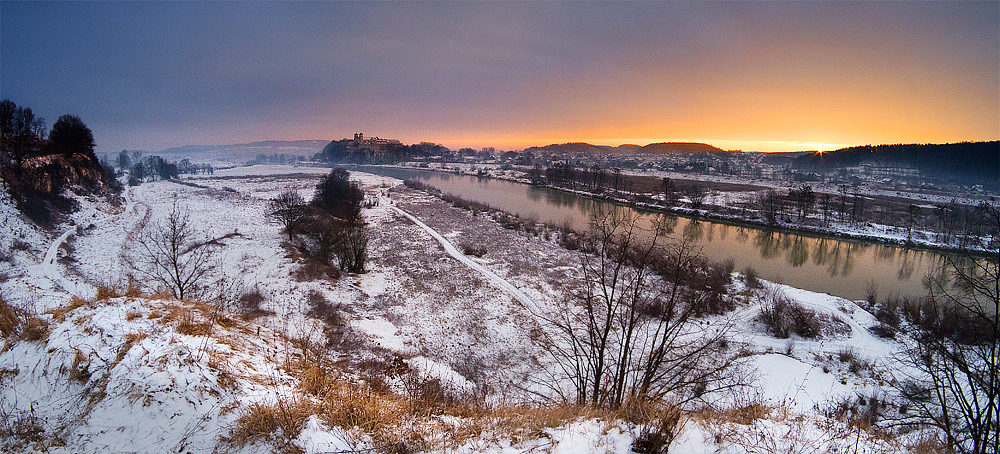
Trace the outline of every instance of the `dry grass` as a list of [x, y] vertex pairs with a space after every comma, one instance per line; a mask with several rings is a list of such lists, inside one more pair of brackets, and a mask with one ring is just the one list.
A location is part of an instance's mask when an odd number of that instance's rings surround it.
[[124, 344], [120, 347], [117, 354], [112, 366], [120, 362], [131, 349], [134, 345], [140, 342], [148, 336], [147, 334], [143, 333], [130, 333], [126, 335], [126, 340]]
[[69, 370], [69, 375], [70, 379], [82, 383], [86, 383], [90, 378], [92, 374], [89, 370], [89, 359], [81, 350], [77, 350], [71, 367]]
[[12, 337], [19, 329], [21, 322], [21, 318], [20, 311], [15, 307], [7, 303], [5, 299], [0, 298], [0, 336], [7, 338]]
[[182, 321], [177, 325], [176, 329], [178, 333], [193, 336], [208, 336], [211, 331], [211, 324], [206, 322], [197, 323], [197, 322]]
[[750, 425], [757, 420], [766, 418], [771, 414], [774, 409], [772, 407], [759, 402], [752, 402], [746, 404], [724, 409], [707, 409], [697, 412], [700, 418], [705, 419], [728, 422], [741, 425]]
[[69, 304], [65, 306], [46, 311], [46, 314], [52, 315], [54, 320], [59, 323], [62, 323], [65, 319], [66, 314], [86, 305], [90, 305], [90, 301], [84, 299], [77, 296], [73, 296]]
[[291, 399], [271, 405], [252, 404], [246, 409], [242, 413], [235, 423], [234, 429], [229, 438], [229, 442], [238, 448], [254, 442], [270, 439], [280, 428], [280, 437], [277, 441], [283, 448], [287, 448], [303, 429], [309, 416], [314, 413], [314, 405], [306, 399]]
[[217, 382], [220, 387], [225, 390], [235, 390], [238, 384], [235, 376], [230, 370], [228, 359], [226, 356], [214, 352], [210, 352], [207, 364], [208, 367], [217, 371]]
[[143, 294], [138, 286], [131, 282], [129, 286], [126, 290], [123, 295], [131, 298], [135, 298], [143, 296]]
[[0, 336], [7, 339], [12, 342], [20, 340], [33, 341], [37, 341], [46, 339], [50, 331], [49, 323], [29, 312], [16, 307], [10, 304], [0, 295]]
[[122, 296], [120, 292], [116, 291], [118, 290], [112, 286], [108, 285], [99, 285], [97, 287], [95, 299], [96, 301], [107, 300], [105, 299], [116, 298]]

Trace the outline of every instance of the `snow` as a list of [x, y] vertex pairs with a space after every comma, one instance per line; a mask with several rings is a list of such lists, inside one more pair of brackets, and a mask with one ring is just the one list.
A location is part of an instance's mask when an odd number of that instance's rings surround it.
[[296, 440], [296, 444], [304, 450], [306, 454], [316, 454], [336, 452], [343, 452], [354, 451], [354, 446], [349, 442], [350, 436], [340, 428], [335, 428], [331, 429], [321, 422], [317, 416], [311, 415], [308, 420], [305, 427]]
[[786, 406], [801, 414], [816, 409], [820, 409], [829, 404], [845, 397], [853, 397], [856, 391], [854, 387], [843, 384], [832, 373], [824, 372], [821, 368], [781, 354], [763, 354], [755, 357], [754, 363], [761, 372], [760, 381], [761, 385], [760, 392], [766, 403], [777, 406]]
[[[12, 260], [0, 263], [0, 271], [9, 277], [0, 284], [5, 299], [45, 320], [52, 328], [46, 340], [9, 342], [0, 353], [0, 409], [8, 415], [39, 417], [48, 433], [60, 436], [63, 446], [46, 446], [47, 452], [237, 452], [224, 441], [240, 412], [253, 403], [271, 403], [291, 395], [298, 385], [283, 361], [293, 354], [288, 339], [321, 338], [322, 324], [307, 315], [310, 291], [342, 305], [349, 328], [375, 350], [401, 355], [410, 369], [459, 389], [471, 389], [490, 376], [489, 384], [500, 388], [539, 365], [530, 332], [540, 325], [535, 317], [566, 299], [569, 289], [560, 281], [572, 279], [577, 268], [574, 255], [552, 243], [500, 229], [486, 232], [470, 231], [492, 223], [481, 216], [468, 225], [451, 225], [429, 214], [443, 209], [429, 197], [403, 196], [391, 189], [401, 183], [388, 177], [351, 172], [378, 205], [363, 212], [374, 234], [369, 272], [332, 281], [298, 281], [290, 277], [300, 264], [281, 246], [287, 237], [277, 225], [264, 221], [267, 201], [284, 189], [298, 190], [308, 200], [325, 168], [255, 165], [216, 172], [215, 178], [198, 178], [196, 187], [169, 182], [154, 182], [127, 189], [124, 207], [81, 198], [81, 210], [54, 233], [37, 228], [18, 214], [5, 190], [0, 192], [0, 242], [5, 247], [18, 240], [29, 244], [28, 250], [12, 249]], [[758, 327], [759, 304], [750, 303], [730, 315], [737, 321], [729, 338], [751, 354], [745, 359], [759, 371], [754, 395], [786, 417], [770, 417], [748, 426], [686, 418], [670, 452], [760, 452], [764, 447], [786, 450], [793, 446], [839, 447], [824, 427], [834, 424], [820, 411], [836, 402], [879, 389], [878, 367], [887, 367], [902, 345], [870, 334], [875, 318], [852, 301], [766, 282], [800, 304], [844, 325], [844, 332], [817, 339], [792, 338], [792, 352], [783, 354], [791, 341], [772, 337]], [[94, 301], [97, 285], [126, 289], [129, 247], [140, 227], [163, 218], [175, 205], [186, 210], [206, 238], [222, 238], [212, 285], [259, 291], [266, 298], [262, 306], [276, 314], [227, 326], [213, 325], [211, 336], [192, 336], [177, 331], [180, 317], [203, 317], [212, 307], [157, 297], [118, 297]], [[582, 418], [544, 429], [544, 436], [514, 439], [508, 434], [484, 434], [439, 452], [523, 453], [536, 451], [565, 454], [600, 452], [627, 453], [643, 427], [621, 421]], [[307, 453], [346, 451], [359, 448], [357, 436], [312, 416], [294, 442]], [[873, 370], [853, 375], [833, 356], [849, 348]], [[461, 240], [490, 246], [485, 258], [472, 260], [455, 247]], [[758, 434], [790, 438], [789, 442], [748, 441]], [[869, 439], [858, 452], [872, 452], [885, 445]], [[65, 312], [74, 296], [88, 302]], [[258, 443], [242, 449], [246, 452], [272, 449]], [[26, 452], [44, 449], [20, 446]]]
[[409, 345], [406, 340], [399, 336], [399, 330], [390, 321], [383, 319], [362, 319], [352, 321], [353, 327], [365, 334], [379, 347], [402, 353], [414, 353], [415, 351], [412, 345]]

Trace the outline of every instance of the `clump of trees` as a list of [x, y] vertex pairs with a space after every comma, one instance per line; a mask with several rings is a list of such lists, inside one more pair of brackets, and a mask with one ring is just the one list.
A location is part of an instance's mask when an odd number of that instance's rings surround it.
[[185, 158], [178, 162], [168, 161], [159, 156], [153, 155], [144, 157], [138, 150], [130, 153], [126, 150], [122, 150], [115, 158], [114, 163], [121, 171], [129, 173], [128, 185], [135, 186], [147, 181], [163, 180], [177, 178], [182, 174], [214, 174], [214, 167], [210, 164], [196, 164]]
[[686, 240], [667, 243], [663, 217], [657, 218], [649, 228], [644, 228], [638, 216], [620, 209], [594, 217], [590, 234], [581, 241], [582, 286], [569, 302], [547, 318], [548, 346], [558, 370], [548, 383], [558, 395], [567, 401], [580, 405], [615, 410], [632, 402], [681, 402], [698, 398], [705, 394], [747, 384], [735, 364], [735, 353], [726, 350], [727, 327], [725, 323], [707, 328], [691, 321], [705, 311], [706, 293], [703, 288], [706, 276], [704, 262], [693, 242]]
[[364, 273], [369, 237], [367, 227], [361, 215], [361, 205], [364, 200], [364, 193], [359, 184], [349, 180], [349, 172], [337, 167], [318, 184], [316, 194], [308, 204], [296, 191], [284, 191], [270, 203], [266, 215], [270, 220], [283, 226], [289, 237], [289, 243], [310, 259], [324, 265], [335, 265], [341, 270], [356, 273]]

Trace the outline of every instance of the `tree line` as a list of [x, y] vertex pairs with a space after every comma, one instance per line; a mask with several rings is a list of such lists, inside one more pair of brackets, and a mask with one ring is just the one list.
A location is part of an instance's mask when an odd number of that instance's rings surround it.
[[0, 143], [5, 165], [11, 164], [20, 167], [29, 159], [35, 157], [56, 154], [70, 155], [79, 154], [91, 159], [94, 164], [99, 162], [94, 152], [95, 145], [93, 133], [79, 117], [69, 114], [59, 117], [46, 137], [47, 128], [45, 119], [34, 114], [31, 108], [18, 105], [8, 99], [0, 101]]
[[168, 161], [159, 156], [153, 155], [144, 157], [141, 152], [123, 150], [116, 156], [115, 165], [122, 171], [129, 171], [128, 182], [129, 186], [135, 186], [148, 181], [163, 180], [177, 178], [182, 174], [214, 174], [214, 167], [210, 164], [196, 164], [185, 158], [178, 162]]
[[871, 222], [895, 226], [904, 230], [911, 241], [918, 229], [933, 231], [929, 239], [943, 243], [966, 247], [974, 245], [976, 238], [990, 234], [984, 216], [991, 204], [985, 201], [973, 206], [960, 204], [956, 199], [946, 202], [933, 204], [933, 208], [912, 204], [895, 206], [887, 203], [878, 203], [862, 193], [858, 187], [840, 184], [836, 193], [819, 193], [809, 184], [802, 184], [794, 188], [762, 190], [743, 200], [720, 205], [706, 204], [712, 194], [709, 182], [680, 182], [667, 177], [662, 178], [656, 191], [651, 194], [634, 192], [635, 182], [619, 168], [604, 169], [598, 166], [578, 167], [565, 163], [554, 163], [545, 168], [539, 165], [529, 171], [529, 176], [534, 183], [610, 196], [667, 208], [707, 209], [724, 212], [745, 219], [757, 219], [769, 225], [791, 224], [798, 225], [828, 225], [832, 222], [860, 225]]
[[885, 167], [911, 167], [917, 169], [922, 177], [941, 178], [968, 184], [982, 184], [995, 188], [1000, 184], [1000, 141], [966, 142], [947, 144], [901, 144], [871, 145], [850, 147], [827, 152], [819, 152], [802, 155], [795, 159], [794, 166], [799, 168], [823, 170], [834, 168], [855, 167], [868, 163]]

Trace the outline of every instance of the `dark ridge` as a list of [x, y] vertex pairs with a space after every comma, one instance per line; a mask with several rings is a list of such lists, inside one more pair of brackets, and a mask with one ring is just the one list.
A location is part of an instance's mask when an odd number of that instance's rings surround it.
[[996, 188], [1000, 179], [1000, 140], [987, 142], [966, 142], [946, 144], [901, 144], [871, 145], [850, 147], [827, 152], [816, 152], [803, 155], [795, 159], [794, 166], [803, 169], [828, 170], [870, 165], [899, 169], [912, 169], [918, 171], [922, 177], [939, 179], [962, 184], [982, 184], [988, 187]]

